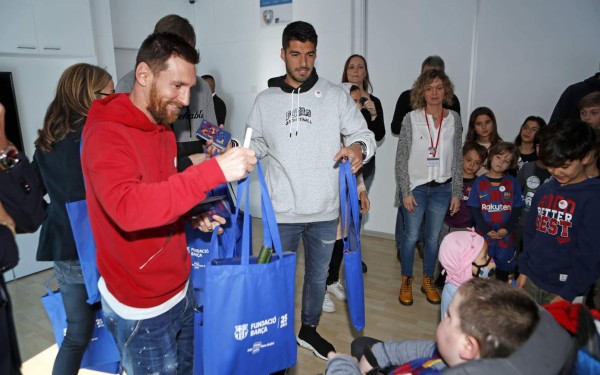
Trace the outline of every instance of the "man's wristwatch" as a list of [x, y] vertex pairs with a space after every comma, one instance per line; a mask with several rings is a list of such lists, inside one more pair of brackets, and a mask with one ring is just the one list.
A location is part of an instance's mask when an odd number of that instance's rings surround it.
[[354, 144], [358, 144], [361, 148], [362, 155], [363, 161], [366, 159], [367, 155], [367, 147], [365, 143], [361, 141], [358, 141], [353, 143]]
[[4, 150], [0, 150], [0, 170], [5, 171], [11, 169], [18, 164], [19, 160], [19, 154], [17, 149], [14, 146], [10, 145]]

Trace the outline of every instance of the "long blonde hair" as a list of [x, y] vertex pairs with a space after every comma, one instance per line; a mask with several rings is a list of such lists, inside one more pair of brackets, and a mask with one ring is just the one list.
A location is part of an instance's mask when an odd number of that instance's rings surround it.
[[45, 116], [43, 128], [38, 131], [38, 138], [35, 142], [36, 147], [45, 152], [51, 151], [54, 144], [66, 137], [68, 133], [78, 131], [82, 129], [93, 100], [97, 99], [97, 92], [106, 86], [112, 79], [107, 71], [99, 67], [84, 63], [80, 63], [71, 66], [64, 71], [59, 80], [55, 97], [49, 106]]

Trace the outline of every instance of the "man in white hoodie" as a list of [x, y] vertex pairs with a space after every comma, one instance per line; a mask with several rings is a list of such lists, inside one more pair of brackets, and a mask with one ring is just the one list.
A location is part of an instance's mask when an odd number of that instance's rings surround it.
[[[283, 33], [281, 57], [286, 67], [286, 75], [269, 79], [269, 88], [258, 95], [246, 125], [253, 129], [251, 148], [255, 150], [259, 158], [270, 156], [266, 175], [284, 251], [296, 251], [302, 237], [305, 253], [305, 272], [302, 301], [301, 328], [297, 338], [298, 344], [312, 351], [317, 357], [326, 360], [328, 353], [336, 349], [316, 332], [325, 293], [328, 267], [336, 237], [336, 228], [339, 215], [339, 177], [338, 162], [350, 162], [354, 173], [373, 156], [376, 146], [374, 137], [352, 99], [340, 86], [318, 77], [314, 67], [316, 57], [317, 35], [311, 24], [300, 21], [288, 24]], [[340, 136], [345, 147], [340, 148]]]

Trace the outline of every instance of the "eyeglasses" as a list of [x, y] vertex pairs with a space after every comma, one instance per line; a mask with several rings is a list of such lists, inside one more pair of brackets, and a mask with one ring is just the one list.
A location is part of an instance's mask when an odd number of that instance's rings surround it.
[[115, 92], [114, 88], [113, 90], [110, 90], [110, 92], [106, 93], [103, 92], [99, 90], [99, 91], [94, 92], [94, 94], [104, 96], [108, 96], [115, 93]]

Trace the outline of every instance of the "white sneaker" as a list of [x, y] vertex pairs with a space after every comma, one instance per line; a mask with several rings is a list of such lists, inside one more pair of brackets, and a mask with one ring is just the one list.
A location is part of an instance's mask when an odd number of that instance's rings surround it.
[[338, 300], [342, 301], [346, 301], [346, 296], [345, 289], [341, 282], [339, 280], [334, 283], [330, 285], [327, 285], [327, 291], [335, 296]]
[[336, 308], [331, 298], [329, 293], [326, 292], [325, 295], [322, 308], [323, 312], [335, 312], [336, 310]]

